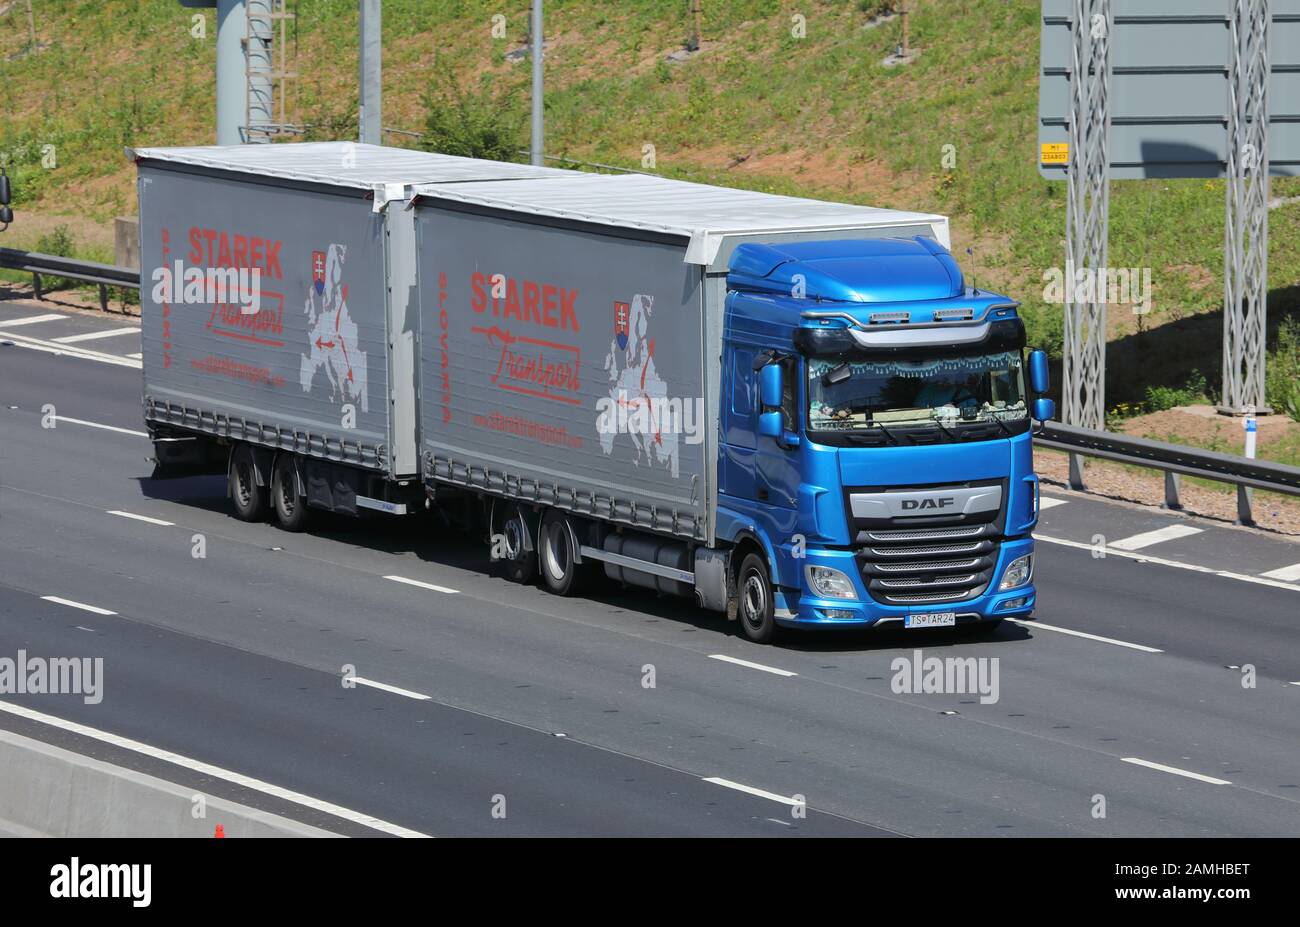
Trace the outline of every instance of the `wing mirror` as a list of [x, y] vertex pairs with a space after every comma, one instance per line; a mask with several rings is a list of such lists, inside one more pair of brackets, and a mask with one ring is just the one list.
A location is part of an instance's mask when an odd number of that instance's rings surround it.
[[1040, 350], [1034, 350], [1029, 356], [1028, 361], [1030, 386], [1034, 393], [1041, 395], [1047, 393], [1050, 389], [1050, 374], [1047, 354]]
[[780, 445], [787, 449], [797, 446], [799, 442], [798, 435], [786, 431], [782, 406], [784, 390], [784, 371], [782, 363], [778, 360], [774, 360], [759, 369], [759, 389], [760, 411], [758, 418], [758, 433], [762, 436], [773, 438]]

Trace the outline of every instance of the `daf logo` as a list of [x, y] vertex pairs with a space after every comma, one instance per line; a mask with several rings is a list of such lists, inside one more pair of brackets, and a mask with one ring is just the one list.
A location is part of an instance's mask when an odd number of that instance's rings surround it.
[[955, 497], [939, 497], [937, 498], [904, 499], [901, 504], [903, 510], [933, 509], [942, 509], [954, 505], [956, 501]]

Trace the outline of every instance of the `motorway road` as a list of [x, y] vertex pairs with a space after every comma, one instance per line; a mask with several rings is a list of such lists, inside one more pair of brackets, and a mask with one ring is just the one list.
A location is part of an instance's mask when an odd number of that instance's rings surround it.
[[[1098, 533], [1119, 540], [1193, 521], [1075, 497], [1045, 512], [1042, 533], [1063, 541], [1038, 546], [1039, 621], [1005, 627], [983, 642], [949, 632], [819, 634], [767, 649], [747, 643], [721, 618], [683, 602], [635, 593], [567, 600], [493, 576], [478, 545], [429, 519], [330, 520], [310, 535], [293, 535], [233, 518], [219, 477], [152, 483], [140, 418], [139, 371], [126, 365], [0, 346], [0, 654], [103, 657], [104, 699], [93, 705], [76, 696], [0, 695], [0, 725], [341, 833], [457, 835], [1296, 835], [1300, 830], [1300, 585], [1283, 578], [1300, 559], [1300, 546], [1232, 528], [1206, 527], [1099, 558], [1083, 542]], [[998, 658], [999, 697], [894, 693], [892, 661], [919, 648], [927, 655]], [[343, 686], [344, 665], [379, 685]], [[1242, 687], [1243, 664], [1255, 666], [1257, 685]], [[56, 428], [41, 427], [45, 405], [55, 406]], [[192, 556], [200, 534], [207, 556]]]

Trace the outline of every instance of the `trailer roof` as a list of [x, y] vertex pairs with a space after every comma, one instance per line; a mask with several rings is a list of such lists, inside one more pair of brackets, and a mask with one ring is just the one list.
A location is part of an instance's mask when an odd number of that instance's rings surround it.
[[572, 176], [571, 171], [513, 163], [474, 159], [407, 149], [346, 142], [304, 142], [298, 143], [127, 149], [127, 156], [134, 160], [154, 160], [219, 170], [369, 190], [388, 185], [421, 183], [434, 184], [525, 178]]
[[711, 265], [724, 239], [730, 235], [771, 234], [875, 228], [928, 226], [943, 247], [950, 247], [948, 220], [945, 216], [854, 205], [720, 187], [637, 174], [614, 176], [564, 172], [566, 176], [541, 183], [525, 179], [506, 186], [470, 182], [451, 187], [416, 185], [414, 197], [453, 201], [565, 219], [679, 235], [689, 238], [686, 262]]

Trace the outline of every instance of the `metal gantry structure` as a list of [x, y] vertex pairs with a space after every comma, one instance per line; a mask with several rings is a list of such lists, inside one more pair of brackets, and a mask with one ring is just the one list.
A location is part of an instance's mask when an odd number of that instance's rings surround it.
[[[1111, 170], [1112, 51], [1117, 0], [1070, 0], [1071, 59], [1069, 64], [1066, 271], [1067, 284], [1064, 311], [1063, 420], [1068, 425], [1101, 430], [1105, 423], [1105, 373], [1109, 190]], [[1269, 88], [1272, 81], [1269, 50], [1273, 0], [1224, 0], [1227, 42], [1226, 201], [1224, 272], [1224, 318], [1222, 412], [1237, 415], [1266, 411], [1265, 394], [1269, 163]], [[1083, 488], [1081, 457], [1071, 455], [1070, 482], [1076, 488]]]
[[532, 0], [530, 33], [532, 77], [531, 100], [530, 163], [539, 166], [544, 165], [544, 110], [543, 105], [544, 83], [544, 29], [543, 0]]
[[289, 93], [287, 82], [299, 75], [288, 68], [288, 23], [296, 18], [296, 14], [287, 8], [287, 0], [247, 0], [245, 38], [244, 42], [247, 82], [244, 135], [249, 142], [271, 141], [274, 137], [301, 134], [304, 129], [289, 122], [286, 112]]
[[1268, 249], [1269, 150], [1268, 145], [1270, 69], [1269, 42], [1272, 0], [1231, 0], [1229, 27], [1232, 56], [1228, 84], [1228, 134], [1225, 244], [1225, 280], [1222, 411], [1233, 415], [1265, 410], [1265, 357]]
[[[1080, 276], [1096, 281], [1107, 265], [1108, 249], [1111, 40], [1113, 29], [1112, 0], [1073, 0], [1071, 31], [1073, 41], [1070, 83], [1068, 186], [1067, 190], [1066, 291], [1064, 306], [1063, 419], [1069, 425], [1102, 430], [1105, 418], [1104, 390], [1106, 334], [1106, 292], [1103, 286], [1075, 286]], [[1082, 462], [1077, 455], [1070, 455], [1070, 483], [1082, 486]]]
[[359, 139], [362, 143], [380, 145], [383, 140], [382, 111], [382, 0], [360, 0], [359, 73]]

